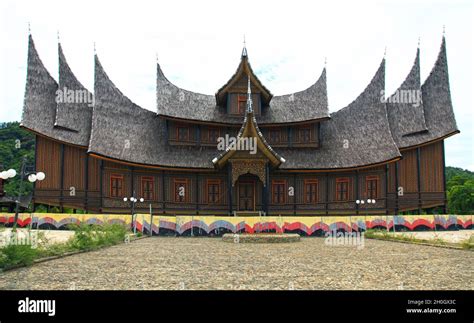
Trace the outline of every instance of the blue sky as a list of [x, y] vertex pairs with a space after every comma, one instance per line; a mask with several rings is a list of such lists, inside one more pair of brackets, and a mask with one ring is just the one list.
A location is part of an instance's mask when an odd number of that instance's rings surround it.
[[452, 99], [460, 134], [446, 140], [446, 164], [474, 170], [473, 125], [473, 69], [474, 9], [472, 1], [266, 1], [184, 1], [86, 1], [1, 1], [0, 6], [0, 40], [3, 47], [0, 55], [0, 121], [20, 120], [25, 86], [27, 49], [28, 21], [41, 58], [53, 77], [57, 79], [57, 36], [58, 30], [65, 55], [74, 73], [87, 88], [93, 91], [93, 42], [103, 65], [116, 86], [133, 101], [144, 108], [155, 111], [155, 91], [156, 55], [168, 78], [179, 87], [212, 95], [233, 74], [239, 62], [243, 38], [245, 33], [251, 65], [262, 81], [275, 95], [291, 93], [307, 88], [319, 77], [327, 57], [327, 74], [330, 111], [336, 111], [346, 106], [360, 94], [373, 76], [387, 48], [386, 91], [391, 94], [402, 82], [413, 64], [419, 37], [421, 41], [421, 76], [423, 82], [432, 68], [438, 54], [444, 24], [446, 29], [448, 59]]

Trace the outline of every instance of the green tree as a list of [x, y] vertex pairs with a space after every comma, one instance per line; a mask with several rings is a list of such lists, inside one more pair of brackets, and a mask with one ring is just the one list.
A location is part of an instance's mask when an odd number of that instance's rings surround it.
[[[20, 182], [20, 178], [19, 174], [23, 156], [27, 156], [27, 165], [34, 166], [35, 137], [33, 134], [21, 128], [18, 122], [0, 123], [0, 163], [5, 171], [6, 170], [12, 168], [16, 170], [18, 174], [13, 178], [5, 181], [4, 189], [7, 196], [17, 196], [19, 192]], [[26, 181], [23, 186], [22, 195], [30, 194], [32, 191], [33, 185]]]

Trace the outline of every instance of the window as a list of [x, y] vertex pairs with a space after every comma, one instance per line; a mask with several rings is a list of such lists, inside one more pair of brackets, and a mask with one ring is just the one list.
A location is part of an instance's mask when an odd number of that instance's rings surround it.
[[217, 128], [208, 128], [208, 141], [211, 143], [217, 143], [217, 142], [219, 135], [219, 129]]
[[304, 180], [304, 197], [305, 203], [310, 204], [316, 204], [318, 200], [318, 181], [316, 180]]
[[339, 178], [337, 179], [336, 180], [336, 200], [339, 201], [348, 201], [349, 199], [349, 178]]
[[238, 98], [238, 113], [241, 114], [245, 114], [247, 105], [247, 96], [245, 95], [239, 95]]
[[207, 199], [208, 203], [218, 203], [220, 199], [220, 191], [221, 181], [219, 180], [207, 180]]
[[176, 128], [177, 133], [176, 136], [178, 141], [189, 141], [189, 127], [184, 125], [178, 125]]
[[378, 197], [378, 185], [379, 177], [377, 176], [367, 176], [366, 179], [366, 195], [368, 199], [377, 199]]
[[175, 179], [174, 182], [174, 201], [177, 203], [184, 203], [188, 201], [189, 199], [190, 192], [189, 191], [189, 187], [188, 180], [186, 179]]
[[121, 175], [111, 175], [110, 180], [110, 196], [113, 197], [119, 197], [119, 198], [123, 197], [123, 176]]
[[286, 201], [286, 181], [282, 180], [273, 180], [272, 183], [272, 200], [273, 204], [284, 204]]
[[300, 132], [299, 130], [300, 136], [300, 142], [305, 143], [307, 143], [311, 141], [311, 128], [309, 127], [303, 127], [305, 128], [300, 128]]
[[142, 197], [146, 200], [154, 200], [154, 178], [152, 177], [142, 177], [141, 180]]
[[271, 143], [280, 143], [280, 135], [281, 133], [279, 129], [270, 129], [269, 132], [269, 138]]

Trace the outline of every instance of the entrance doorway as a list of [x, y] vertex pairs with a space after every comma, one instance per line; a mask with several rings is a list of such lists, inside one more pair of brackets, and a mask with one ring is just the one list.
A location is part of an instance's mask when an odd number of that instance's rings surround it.
[[255, 211], [255, 181], [253, 180], [247, 180], [243, 181], [239, 181], [238, 188], [238, 205], [239, 211]]

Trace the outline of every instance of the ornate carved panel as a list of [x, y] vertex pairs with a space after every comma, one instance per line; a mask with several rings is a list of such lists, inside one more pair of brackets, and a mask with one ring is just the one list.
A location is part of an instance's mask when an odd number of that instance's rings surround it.
[[256, 175], [262, 182], [265, 187], [266, 180], [265, 182], [266, 176], [266, 169], [265, 171], [267, 160], [231, 160], [232, 170], [232, 186], [234, 186], [239, 177], [244, 174], [250, 173]]

